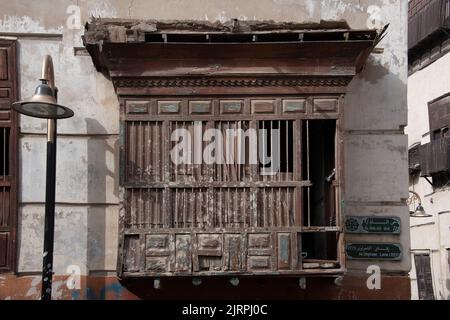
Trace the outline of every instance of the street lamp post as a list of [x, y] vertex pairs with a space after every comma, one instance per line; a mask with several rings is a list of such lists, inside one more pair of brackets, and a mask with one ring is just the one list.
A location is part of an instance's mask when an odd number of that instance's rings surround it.
[[57, 89], [55, 85], [53, 64], [51, 56], [44, 56], [42, 67], [41, 83], [37, 87], [34, 95], [31, 99], [14, 103], [13, 108], [18, 112], [25, 115], [37, 118], [47, 119], [47, 156], [46, 179], [45, 213], [44, 234], [44, 240], [43, 263], [42, 277], [41, 300], [51, 300], [53, 269], [54, 234], [55, 212], [55, 189], [56, 181], [57, 119], [71, 118], [74, 114], [72, 110], [66, 107], [57, 104]]

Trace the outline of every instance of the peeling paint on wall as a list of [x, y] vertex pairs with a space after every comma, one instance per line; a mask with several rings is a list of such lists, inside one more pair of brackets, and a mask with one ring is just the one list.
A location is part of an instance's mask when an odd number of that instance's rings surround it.
[[63, 25], [57, 28], [47, 29], [43, 26], [42, 21], [29, 16], [22, 16], [8, 15], [4, 14], [2, 19], [0, 19], [0, 31], [3, 32], [26, 33], [28, 32], [35, 33], [63, 33]]

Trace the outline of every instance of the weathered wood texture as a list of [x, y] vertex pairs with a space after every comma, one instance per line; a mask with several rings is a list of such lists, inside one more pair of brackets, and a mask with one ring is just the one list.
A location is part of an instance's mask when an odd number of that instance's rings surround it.
[[419, 300], [434, 300], [435, 298], [433, 286], [433, 280], [432, 276], [431, 267], [430, 256], [426, 254], [415, 254], [414, 256], [416, 271], [417, 280], [419, 295]]
[[[302, 159], [307, 149], [303, 144], [305, 131], [303, 127], [307, 120], [338, 119], [342, 105], [341, 95], [305, 96], [301, 95], [267, 96], [202, 96], [169, 96], [123, 97], [121, 114], [124, 130], [123, 144], [124, 152], [122, 167], [124, 174], [125, 202], [123, 271], [125, 275], [133, 276], [247, 273], [277, 273], [296, 274], [339, 270], [339, 261], [323, 261], [312, 266], [310, 261], [302, 262], [302, 232], [341, 232], [340, 227], [305, 227], [303, 220], [304, 196], [312, 183], [308, 180]], [[205, 163], [202, 152], [213, 140], [204, 141], [208, 129], [216, 129], [222, 136], [223, 163]], [[250, 161], [251, 157], [267, 151], [279, 154], [280, 167], [273, 175], [263, 175], [264, 166]], [[187, 164], [175, 164], [183, 154], [171, 152], [181, 140], [171, 138], [174, 132], [181, 129], [191, 137], [188, 144], [192, 153]], [[279, 131], [279, 140], [273, 134], [259, 136], [263, 132]], [[255, 129], [255, 140], [251, 140], [250, 129]], [[201, 153], [196, 155], [196, 147], [200, 147]], [[332, 193], [332, 205], [337, 200]], [[233, 135], [240, 131], [243, 136]], [[277, 140], [280, 148], [275, 150]]]
[[11, 109], [11, 105], [17, 98], [17, 77], [16, 54], [16, 45], [15, 41], [5, 40], [0, 40], [0, 272], [9, 272], [14, 271], [15, 267], [16, 240], [17, 210], [17, 120], [16, 115]]

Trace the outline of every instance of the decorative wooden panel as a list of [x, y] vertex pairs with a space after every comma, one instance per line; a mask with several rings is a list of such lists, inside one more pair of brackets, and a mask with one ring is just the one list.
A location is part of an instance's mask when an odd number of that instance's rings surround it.
[[[181, 275], [238, 273], [243, 274], [273, 273], [300, 274], [307, 271], [303, 268], [301, 236], [305, 228], [303, 220], [306, 215], [304, 201], [306, 191], [312, 184], [303, 160], [310, 165], [305, 153], [309, 150], [309, 121], [339, 118], [341, 96], [293, 96], [211, 97], [203, 96], [151, 97], [140, 100], [124, 100], [122, 113], [124, 117], [123, 160], [125, 199], [125, 217], [122, 230], [124, 247], [121, 267], [125, 275], [166, 276]], [[257, 161], [262, 154], [272, 157], [278, 153], [279, 165], [274, 172], [266, 174], [271, 165], [252, 161], [257, 154]], [[202, 156], [213, 141], [218, 143], [209, 164]], [[193, 152], [187, 157], [177, 148], [182, 144]], [[190, 138], [180, 137], [179, 132], [188, 133]], [[223, 157], [218, 156], [217, 150], [223, 151]]]
[[431, 269], [431, 265], [430, 256], [426, 254], [415, 254], [414, 256], [416, 271], [417, 280], [419, 295], [419, 300], [435, 300], [433, 285], [433, 281]]
[[11, 105], [17, 98], [17, 84], [16, 45], [15, 41], [5, 40], [0, 40], [0, 272], [7, 272], [14, 271], [15, 266], [17, 203], [17, 134], [16, 115], [11, 109]]

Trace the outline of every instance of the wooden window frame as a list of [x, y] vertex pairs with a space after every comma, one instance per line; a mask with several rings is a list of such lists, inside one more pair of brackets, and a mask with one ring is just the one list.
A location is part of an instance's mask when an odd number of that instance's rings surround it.
[[0, 130], [9, 129], [9, 168], [7, 176], [0, 176], [0, 187], [5, 191], [9, 189], [9, 215], [5, 226], [0, 220], [0, 234], [7, 236], [7, 247], [6, 264], [0, 267], [0, 273], [12, 273], [16, 272], [17, 233], [18, 205], [18, 123], [18, 116], [11, 108], [11, 104], [18, 99], [17, 43], [15, 40], [0, 39], [0, 50], [4, 50], [6, 65], [0, 65], [0, 68], [6, 69], [6, 79], [0, 79], [0, 89], [5, 93], [0, 99]]
[[[271, 91], [267, 96], [262, 88], [259, 93], [243, 98], [244, 103], [243, 108], [248, 112], [237, 119], [235, 115], [220, 114], [220, 101], [236, 100], [240, 93], [234, 94], [233, 90], [223, 90], [222, 95], [177, 95], [177, 89], [172, 94], [159, 95], [147, 95], [143, 97], [127, 96], [121, 96], [120, 170], [122, 193], [122, 210], [120, 225], [120, 244], [118, 266], [119, 275], [125, 277], [180, 276], [189, 276], [245, 274], [251, 275], [260, 274], [302, 275], [321, 274], [342, 274], [345, 270], [344, 235], [342, 228], [340, 208], [340, 200], [343, 194], [342, 169], [343, 142], [341, 128], [344, 94], [317, 93], [294, 95], [290, 92], [285, 94], [281, 93], [275, 96]], [[162, 222], [163, 228], [149, 229], [129, 228], [127, 219], [130, 209], [126, 189], [137, 187], [127, 182], [127, 133], [128, 135], [127, 123], [133, 123], [158, 122], [163, 123], [164, 132], [169, 135], [167, 128], [170, 121], [190, 122], [195, 121], [218, 121], [247, 120], [255, 126], [257, 121], [272, 120], [291, 120], [300, 123], [308, 121], [331, 119], [336, 120], [335, 150], [336, 178], [332, 183], [335, 193], [336, 227], [303, 225], [303, 217], [296, 229], [283, 227], [271, 230], [272, 237], [285, 233], [291, 233], [295, 237], [313, 233], [337, 234], [337, 241], [336, 261], [324, 260], [297, 259], [298, 267], [294, 267], [290, 270], [278, 270], [272, 262], [273, 270], [257, 271], [242, 270], [236, 271], [199, 271], [198, 262], [194, 257], [192, 264], [184, 271], [172, 267], [169, 273], [156, 270], [146, 271], [146, 250], [142, 251], [148, 244], [148, 236], [153, 234], [157, 236], [166, 235], [166, 240], [159, 238], [154, 241], [165, 241], [174, 245], [177, 243], [177, 234], [194, 235], [199, 233], [214, 235], [214, 230], [205, 229], [175, 228], [167, 228], [171, 223], [166, 221]], [[273, 99], [277, 104], [273, 115], [252, 113], [251, 99]], [[211, 99], [215, 111], [210, 115], [189, 114], [189, 101], [199, 101]], [[281, 103], [282, 99], [292, 99], [306, 100], [305, 111], [297, 114], [283, 113]], [[174, 114], [159, 114], [159, 101], [182, 101], [178, 112]], [[322, 110], [314, 107], [314, 99], [336, 99], [338, 107], [336, 111]], [[133, 257], [135, 265], [131, 268], [127, 267], [128, 255], [134, 250], [139, 251], [138, 258]], [[168, 257], [160, 253], [148, 253], [159, 258], [152, 258], [152, 263], [158, 263]], [[300, 178], [301, 186], [298, 190], [309, 189], [310, 182]], [[167, 189], [163, 187], [164, 182], [153, 182], [152, 187]], [[199, 253], [198, 244], [191, 244], [194, 256]], [[168, 201], [168, 194], [164, 191], [159, 201]], [[195, 187], [212, 187], [207, 184], [200, 182]], [[190, 188], [194, 185], [188, 183], [183, 187]], [[251, 189], [256, 187], [251, 184], [245, 185]], [[165, 153], [167, 154], [167, 147], [163, 147]], [[244, 232], [248, 237], [248, 229]], [[264, 232], [262, 227], [258, 232]]]

